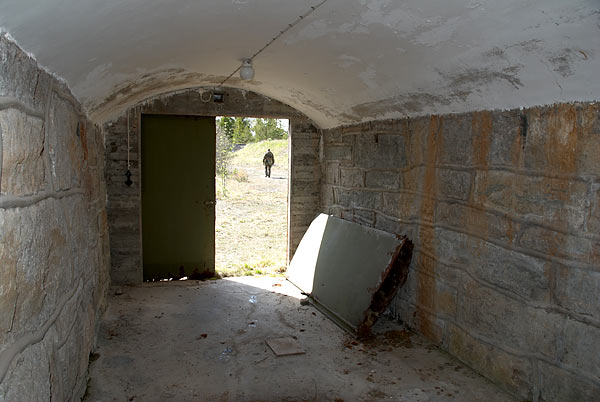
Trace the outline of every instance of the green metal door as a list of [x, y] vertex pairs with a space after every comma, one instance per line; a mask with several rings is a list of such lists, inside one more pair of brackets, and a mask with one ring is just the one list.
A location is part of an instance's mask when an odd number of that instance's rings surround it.
[[144, 280], [148, 280], [182, 276], [195, 277], [212, 276], [214, 272], [215, 240], [215, 119], [211, 117], [152, 115], [142, 115], [141, 130], [142, 172], [142, 236]]

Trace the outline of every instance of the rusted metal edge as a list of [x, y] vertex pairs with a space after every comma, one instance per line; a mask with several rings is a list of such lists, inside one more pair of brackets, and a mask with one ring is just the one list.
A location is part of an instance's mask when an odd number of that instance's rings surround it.
[[373, 326], [395, 296], [398, 290], [406, 283], [412, 258], [413, 244], [408, 238], [402, 235], [402, 241], [397, 247], [386, 270], [382, 274], [382, 279], [378, 287], [373, 294], [369, 308], [364, 312], [362, 321], [355, 330], [357, 337], [363, 339], [369, 337], [371, 327]]
[[369, 337], [371, 328], [373, 326], [395, 296], [400, 288], [406, 283], [412, 258], [413, 244], [408, 238], [402, 235], [402, 241], [397, 247], [392, 257], [388, 266], [381, 275], [381, 280], [373, 295], [371, 303], [369, 307], [364, 313], [362, 322], [356, 327], [336, 313], [322, 304], [311, 294], [307, 295], [310, 303], [342, 329], [352, 335], [360, 339], [365, 339]]

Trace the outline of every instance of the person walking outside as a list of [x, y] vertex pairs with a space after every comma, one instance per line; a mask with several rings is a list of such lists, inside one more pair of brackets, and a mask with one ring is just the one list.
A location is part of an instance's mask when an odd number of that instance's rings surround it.
[[274, 164], [275, 162], [273, 153], [268, 149], [266, 154], [264, 155], [263, 159], [263, 163], [265, 167], [265, 177], [270, 177], [271, 175], [271, 168]]

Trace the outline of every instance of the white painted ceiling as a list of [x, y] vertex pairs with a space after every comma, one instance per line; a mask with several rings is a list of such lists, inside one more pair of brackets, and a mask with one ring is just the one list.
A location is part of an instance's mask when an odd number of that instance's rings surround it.
[[[254, 81], [243, 82], [236, 76], [224, 85], [253, 90], [286, 103], [303, 112], [324, 128], [366, 120], [499, 108], [507, 108], [600, 99], [600, 0], [327, 0], [323, 5], [287, 32], [254, 59], [256, 74]], [[292, 22], [318, 4], [320, 0], [0, 0], [0, 26], [50, 71], [65, 79], [95, 121], [102, 122], [114, 117], [126, 107], [154, 95], [183, 88], [217, 85], [240, 65], [241, 60], [252, 55]]]

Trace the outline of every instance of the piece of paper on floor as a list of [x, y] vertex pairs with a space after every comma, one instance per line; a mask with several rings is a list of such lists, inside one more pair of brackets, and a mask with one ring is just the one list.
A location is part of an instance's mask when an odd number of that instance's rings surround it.
[[297, 340], [291, 337], [285, 337], [281, 338], [270, 339], [266, 340], [267, 345], [269, 346], [276, 356], [294, 355], [299, 354], [304, 354], [305, 350], [300, 346]]

